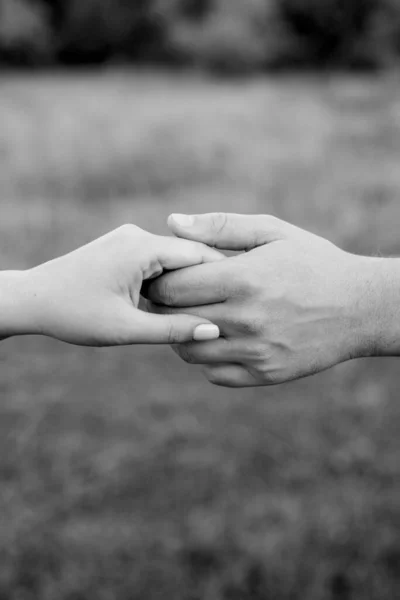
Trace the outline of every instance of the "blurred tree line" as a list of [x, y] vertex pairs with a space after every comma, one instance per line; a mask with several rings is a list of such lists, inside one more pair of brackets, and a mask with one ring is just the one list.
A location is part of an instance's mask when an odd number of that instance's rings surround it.
[[286, 68], [379, 68], [394, 64], [400, 55], [400, 0], [0, 0], [0, 61], [2, 65], [21, 66], [83, 65], [108, 63], [163, 64], [194, 67], [222, 73], [237, 73]]

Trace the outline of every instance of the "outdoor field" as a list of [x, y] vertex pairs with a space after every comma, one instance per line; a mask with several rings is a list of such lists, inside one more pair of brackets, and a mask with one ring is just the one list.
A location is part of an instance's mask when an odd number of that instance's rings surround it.
[[[395, 359], [356, 361], [315, 377], [280, 387], [232, 391], [211, 386], [198, 369], [182, 362], [167, 348], [82, 349], [42, 338], [19, 338], [2, 342], [0, 389], [0, 600], [395, 600], [400, 597], [400, 361]], [[355, 253], [400, 256], [400, 85], [394, 76], [258, 79], [232, 82], [119, 71], [102, 74], [1, 76], [0, 86], [0, 268], [23, 269], [66, 252], [126, 222], [167, 235], [166, 218], [172, 212], [208, 212], [271, 213], [324, 236]]]

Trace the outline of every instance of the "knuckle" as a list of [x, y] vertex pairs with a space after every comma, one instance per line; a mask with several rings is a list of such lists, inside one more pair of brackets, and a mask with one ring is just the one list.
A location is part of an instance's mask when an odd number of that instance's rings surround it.
[[238, 261], [233, 258], [226, 261], [225, 270], [221, 275], [217, 284], [216, 285], [221, 297], [228, 298], [239, 298], [244, 299], [252, 295], [252, 288], [256, 286], [256, 283], [248, 275], [245, 269], [246, 265], [242, 261]]
[[[214, 287], [215, 293], [215, 297], [218, 298], [223, 299], [223, 300], [228, 298], [235, 294], [234, 290], [231, 289], [227, 281], [225, 281], [222, 277]], [[233, 290], [233, 295], [232, 293]]]
[[279, 384], [281, 382], [280, 381], [276, 374], [272, 373], [265, 373], [263, 376], [263, 380], [266, 386], [271, 386], [271, 387]]
[[254, 268], [246, 270], [240, 277], [240, 281], [237, 282], [237, 290], [240, 295], [244, 295], [252, 298], [258, 294], [262, 288], [262, 278], [260, 273]]
[[278, 229], [282, 225], [282, 221], [277, 217], [273, 215], [269, 214], [265, 214], [262, 219], [263, 225], [264, 225], [270, 229]]
[[280, 222], [280, 219], [274, 215], [267, 213], [269, 214], [264, 214], [263, 217], [264, 222], [268, 225], [272, 225], [276, 224]]
[[254, 370], [256, 371], [258, 375], [263, 377], [264, 378], [268, 378], [269, 375], [271, 371], [271, 368], [266, 359], [262, 357], [261, 356], [258, 360], [254, 361], [253, 366]]
[[247, 295], [247, 292], [249, 288], [248, 282], [249, 278], [246, 271], [244, 271], [244, 265], [238, 261], [232, 261], [231, 265], [226, 265], [232, 267], [228, 270], [227, 270], [225, 278], [221, 278], [220, 285], [224, 287], [229, 287], [230, 295], [237, 296]]
[[280, 238], [284, 232], [286, 223], [274, 215], [264, 215], [261, 221], [262, 227], [268, 234], [268, 239], [275, 238]]
[[158, 300], [167, 306], [173, 306], [176, 299], [175, 289], [166, 281], [164, 281], [159, 283], [156, 288], [157, 298]]
[[200, 273], [195, 281], [191, 282], [191, 288], [193, 292], [200, 293], [204, 290], [209, 290], [213, 292], [217, 298], [225, 298], [231, 293], [231, 289], [229, 276], [224, 273], [221, 273], [217, 281], [213, 282], [211, 286], [209, 279], [205, 274]]
[[131, 223], [125, 223], [116, 230], [123, 236], [129, 237], [141, 230], [135, 225]]
[[278, 372], [274, 370], [269, 366], [267, 362], [263, 362], [263, 364], [256, 369], [258, 373], [259, 377], [261, 377], [265, 385], [272, 386], [277, 385], [280, 381]]
[[277, 358], [271, 350], [270, 348], [260, 345], [253, 348], [251, 353], [252, 355], [249, 361], [249, 366], [252, 373], [258, 380], [262, 381], [264, 385], [275, 385], [281, 381], [280, 374], [281, 376], [281, 370], [277, 362]]
[[132, 250], [137, 248], [137, 244], [141, 241], [143, 237], [150, 234], [135, 225], [131, 223], [125, 223], [115, 230], [115, 239], [117, 243], [122, 244], [124, 248], [129, 248]]
[[226, 273], [223, 282], [228, 285], [232, 295], [247, 297], [253, 297], [259, 294], [265, 286], [266, 270], [261, 260], [249, 260], [249, 256], [240, 255], [230, 259], [227, 263], [225, 269]]
[[254, 336], [260, 333], [263, 329], [263, 324], [262, 320], [255, 315], [251, 314], [251, 311], [247, 309], [246, 310], [242, 309], [236, 313], [233, 320], [236, 328], [244, 334], [251, 336]]
[[211, 217], [211, 221], [213, 233], [215, 236], [219, 236], [222, 233], [226, 226], [228, 222], [228, 216], [226, 213], [220, 212], [216, 212], [218, 213], [213, 213]]
[[169, 318], [167, 322], [167, 341], [169, 345], [179, 344], [182, 340], [181, 334], [179, 330], [175, 327], [173, 321], [172, 323], [172, 319]]
[[180, 357], [183, 361], [189, 364], [195, 364], [196, 362], [194, 355], [190, 352], [188, 348], [183, 345], [181, 345], [176, 351]]
[[262, 326], [262, 325], [258, 319], [254, 317], [254, 318], [249, 316], [244, 320], [243, 324], [243, 328], [245, 332], [250, 334], [251, 335], [257, 334], [259, 333]]
[[245, 352], [247, 357], [250, 362], [254, 363], [257, 367], [265, 362], [268, 355], [268, 350], [265, 346], [265, 344], [259, 343], [251, 343], [246, 345], [246, 349]]

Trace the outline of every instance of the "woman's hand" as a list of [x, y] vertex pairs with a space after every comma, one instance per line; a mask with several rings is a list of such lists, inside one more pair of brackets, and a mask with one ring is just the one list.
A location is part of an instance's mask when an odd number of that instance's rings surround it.
[[219, 329], [206, 319], [187, 315], [163, 316], [147, 313], [138, 308], [142, 285], [145, 281], [156, 277], [164, 272], [218, 260], [223, 257], [220, 253], [200, 243], [153, 235], [133, 225], [124, 225], [118, 229], [71, 253], [27, 271], [2, 273], [0, 279], [0, 338], [18, 334], [43, 334], [72, 344], [92, 346], [163, 343], [167, 344], [219, 338]]

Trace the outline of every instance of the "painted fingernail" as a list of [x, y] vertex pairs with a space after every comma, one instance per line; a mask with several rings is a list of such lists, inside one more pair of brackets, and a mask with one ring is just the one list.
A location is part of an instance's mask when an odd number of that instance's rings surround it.
[[205, 324], [197, 327], [194, 332], [193, 339], [196, 341], [208, 341], [218, 339], [220, 335], [220, 331], [217, 325], [212, 325]]
[[171, 217], [179, 226], [186, 227], [191, 227], [194, 223], [194, 217], [189, 215], [177, 214], [172, 214]]

